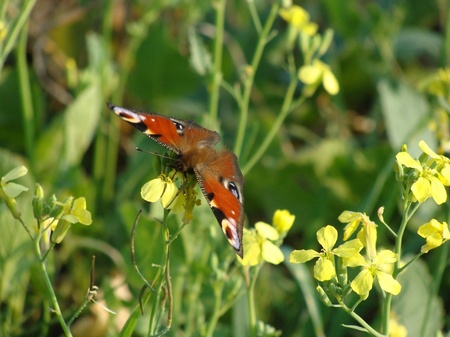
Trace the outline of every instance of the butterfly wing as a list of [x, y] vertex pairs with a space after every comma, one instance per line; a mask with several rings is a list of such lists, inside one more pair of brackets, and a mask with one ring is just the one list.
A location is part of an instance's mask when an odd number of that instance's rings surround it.
[[206, 129], [192, 121], [188, 121], [171, 118], [155, 113], [148, 114], [139, 112], [121, 107], [108, 103], [107, 107], [124, 120], [131, 124], [156, 142], [179, 155], [194, 148], [202, 145], [212, 147], [220, 140], [220, 135], [216, 132]]
[[194, 170], [196, 174], [198, 182], [222, 230], [228, 241], [239, 256], [243, 257], [243, 247], [242, 242], [244, 215], [243, 206], [243, 187], [244, 179], [238, 165], [238, 161], [236, 155], [230, 151], [225, 151], [217, 154], [216, 158], [204, 165], [197, 165]]

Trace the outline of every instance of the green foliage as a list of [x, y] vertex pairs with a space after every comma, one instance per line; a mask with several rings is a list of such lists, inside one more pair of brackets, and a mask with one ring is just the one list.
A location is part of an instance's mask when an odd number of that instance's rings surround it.
[[[309, 265], [269, 264], [259, 255], [255, 267], [243, 267], [226, 241], [205, 201], [193, 210], [192, 221], [184, 227], [181, 217], [163, 209], [160, 203], [148, 204], [140, 198], [141, 186], [160, 175], [151, 155], [135, 151], [135, 146], [164, 155], [164, 150], [141, 134], [135, 134], [105, 107], [107, 102], [195, 121], [222, 134], [220, 146], [234, 149], [245, 177], [244, 193], [247, 229], [262, 221], [269, 224], [276, 209], [286, 209], [297, 218], [287, 235], [269, 241], [280, 247], [286, 258], [294, 248], [316, 249], [316, 231], [337, 219], [344, 209], [352, 209], [375, 218], [378, 207], [385, 206], [384, 221], [397, 229], [402, 221], [401, 198], [393, 170], [395, 155], [405, 143], [414, 158], [420, 154], [418, 144], [422, 139], [439, 154], [450, 153], [449, 53], [450, 49], [448, 10], [444, 2], [394, 1], [350, 2], [343, 0], [301, 2], [306, 14], [297, 22], [286, 1], [147, 1], [65, 2], [22, 0], [0, 1], [0, 178], [21, 165], [28, 168], [28, 174], [13, 181], [29, 189], [17, 195], [2, 194], [0, 204], [0, 336], [61, 336], [142, 336], [166, 332], [168, 336], [277, 336], [280, 331], [286, 336], [346, 336], [357, 323], [318, 295]], [[392, 301], [393, 318], [408, 329], [408, 336], [429, 336], [448, 333], [450, 307], [448, 255], [448, 243], [421, 256], [397, 277], [403, 289]], [[417, 228], [433, 218], [449, 223], [448, 201], [439, 207], [428, 201], [412, 216], [403, 232], [403, 257], [416, 253], [426, 240], [417, 235]], [[383, 309], [372, 292], [367, 300], [359, 304], [358, 313], [376, 330], [381, 332]], [[39, 226], [51, 205], [65, 205], [65, 213], [52, 214], [65, 221], [56, 244], [49, 238], [50, 228]], [[83, 197], [92, 216], [92, 226], [81, 226], [73, 221], [86, 221], [72, 205]], [[377, 246], [389, 248], [394, 242], [388, 229], [379, 226]], [[42, 187], [44, 198], [33, 200], [37, 181]], [[135, 263], [129, 258], [133, 244]], [[143, 207], [143, 213], [135, 224], [136, 215]], [[92, 277], [92, 255], [96, 256]]]

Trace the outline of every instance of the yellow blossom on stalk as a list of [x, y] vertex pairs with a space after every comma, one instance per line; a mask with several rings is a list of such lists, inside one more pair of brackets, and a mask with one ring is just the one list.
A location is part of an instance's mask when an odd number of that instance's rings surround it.
[[259, 264], [263, 261], [277, 265], [284, 260], [284, 256], [279, 247], [274, 242], [279, 239], [279, 233], [275, 228], [263, 222], [257, 222], [254, 229], [248, 229], [244, 228], [243, 237], [243, 247], [245, 254], [243, 259], [239, 258], [242, 264], [246, 266], [254, 266]]
[[428, 90], [430, 94], [443, 97], [447, 97], [450, 89], [450, 68], [441, 68], [429, 79], [427, 84]]
[[91, 214], [86, 208], [86, 200], [84, 197], [80, 197], [74, 200], [70, 196], [63, 204], [62, 216], [55, 220], [51, 220], [50, 222], [52, 226], [53, 233], [51, 238], [52, 242], [59, 243], [63, 240], [67, 232], [70, 228], [72, 224], [80, 223], [84, 225], [90, 225], [92, 222]]
[[279, 13], [282, 18], [292, 26], [296, 28], [297, 30], [306, 34], [312, 36], [317, 33], [318, 25], [315, 23], [310, 21], [309, 13], [301, 7], [296, 5], [294, 5], [288, 8], [284, 8], [280, 9]]
[[291, 213], [287, 210], [276, 210], [273, 216], [273, 225], [276, 229], [280, 235], [285, 234], [289, 231], [292, 226], [295, 219], [295, 215], [289, 214]]
[[348, 223], [344, 228], [344, 241], [346, 240], [358, 229], [359, 225], [362, 225], [362, 230], [358, 233], [358, 237], [366, 248], [369, 256], [374, 256], [376, 252], [376, 244], [377, 236], [376, 225], [365, 213], [349, 211], [345, 210], [347, 211], [342, 212], [338, 219], [341, 223]]
[[142, 186], [141, 191], [141, 197], [145, 200], [149, 202], [155, 202], [161, 199], [161, 203], [164, 208], [166, 208], [172, 204], [177, 193], [178, 189], [176, 185], [172, 179], [168, 175], [162, 174], [156, 178], [151, 180]]
[[398, 255], [389, 250], [382, 250], [376, 254], [372, 259], [365, 258], [360, 254], [354, 257], [348, 266], [353, 267], [360, 266], [364, 267], [361, 271], [350, 284], [353, 291], [355, 291], [361, 298], [366, 299], [368, 296], [371, 289], [372, 289], [374, 280], [377, 279], [380, 286], [383, 290], [396, 296], [401, 290], [401, 286], [399, 282], [393, 278], [392, 273], [385, 270], [392, 269], [393, 264], [398, 260]]
[[423, 225], [418, 228], [418, 234], [422, 237], [426, 239], [426, 244], [421, 247], [421, 252], [426, 253], [430, 250], [438, 247], [450, 239], [450, 234], [447, 222], [440, 223], [436, 219], [432, 219], [431, 221]]
[[398, 322], [397, 320], [391, 317], [389, 320], [389, 333], [388, 337], [407, 337], [408, 332], [407, 331], [406, 327]]
[[357, 239], [349, 241], [334, 249], [338, 236], [337, 230], [333, 227], [328, 225], [328, 226], [321, 228], [317, 233], [317, 239], [322, 247], [321, 252], [317, 252], [311, 249], [305, 250], [295, 250], [290, 254], [290, 263], [304, 263], [313, 259], [314, 258], [318, 258], [318, 259], [314, 267], [314, 276], [317, 280], [322, 281], [330, 280], [336, 276], [336, 272], [334, 259], [334, 255], [347, 259], [352, 259], [352, 257], [359, 253], [363, 246], [359, 240]]
[[307, 65], [302, 66], [299, 70], [298, 76], [300, 80], [308, 86], [315, 88], [322, 83], [326, 91], [331, 95], [336, 95], [339, 91], [339, 84], [336, 78], [328, 65], [318, 59], [314, 59], [312, 63]]
[[25, 166], [21, 166], [13, 169], [0, 179], [0, 199], [4, 199], [3, 200], [9, 209], [11, 213], [14, 218], [19, 219], [21, 214], [16, 201], [15, 198], [23, 192], [28, 190], [28, 188], [22, 185], [13, 182], [11, 181], [21, 177], [27, 174], [28, 170]]

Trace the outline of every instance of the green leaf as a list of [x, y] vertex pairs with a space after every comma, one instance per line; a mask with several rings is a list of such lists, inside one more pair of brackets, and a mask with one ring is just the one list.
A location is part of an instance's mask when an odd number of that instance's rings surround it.
[[91, 143], [96, 131], [102, 107], [101, 100], [101, 92], [98, 81], [93, 81], [87, 88], [83, 90], [66, 110], [64, 119], [65, 139], [63, 161], [66, 166], [78, 165], [81, 161], [86, 151]]
[[190, 64], [199, 75], [203, 76], [207, 74], [211, 68], [212, 65], [211, 56], [210, 54], [203, 44], [201, 40], [193, 28], [190, 28], [188, 36], [191, 54], [190, 57]]
[[[385, 80], [381, 80], [378, 85], [378, 91], [380, 96], [381, 108], [387, 131], [388, 138], [393, 149], [400, 150], [401, 146], [406, 143], [409, 149], [418, 149], [417, 145], [420, 140], [424, 140], [435, 149], [435, 139], [428, 127], [426, 121], [428, 117], [428, 104], [424, 97], [412, 88], [402, 83], [397, 83], [395, 87]], [[412, 152], [413, 157], [417, 157], [419, 153], [418, 151]]]

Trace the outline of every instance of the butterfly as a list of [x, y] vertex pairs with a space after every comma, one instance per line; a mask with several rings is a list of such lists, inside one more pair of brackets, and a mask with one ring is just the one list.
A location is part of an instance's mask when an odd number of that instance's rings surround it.
[[242, 241], [244, 217], [243, 204], [243, 189], [244, 179], [239, 167], [237, 156], [232, 152], [228, 150], [217, 151], [214, 147], [221, 138], [219, 134], [201, 126], [195, 122], [167, 117], [156, 113], [146, 113], [124, 108], [107, 103], [108, 108], [125, 121], [131, 124], [150, 138], [167, 149], [174, 152], [178, 158], [177, 166], [184, 172], [194, 173], [198, 183], [221, 228], [229, 243], [240, 257], [243, 258], [243, 245]]

